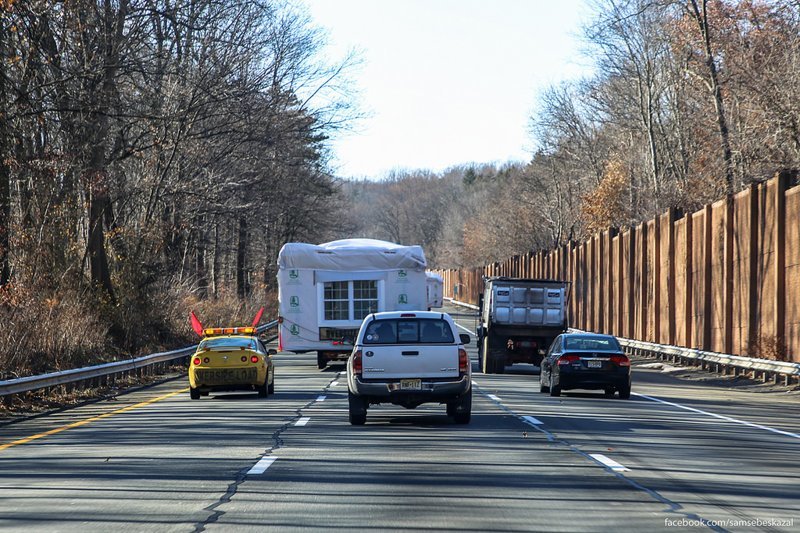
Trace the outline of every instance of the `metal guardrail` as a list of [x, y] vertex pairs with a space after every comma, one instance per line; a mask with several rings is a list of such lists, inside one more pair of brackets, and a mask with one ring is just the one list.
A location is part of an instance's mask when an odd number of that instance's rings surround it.
[[479, 310], [479, 307], [475, 305], [463, 302], [458, 301], [452, 298], [446, 297], [443, 298], [443, 299], [455, 305], [475, 310]]
[[[166, 365], [166, 363], [191, 356], [195, 352], [197, 344], [184, 348], [167, 352], [161, 352], [145, 356], [87, 367], [67, 370], [40, 375], [0, 381], [0, 397], [28, 392], [45, 388], [74, 384], [87, 381], [94, 382], [108, 379], [108, 377], [120, 374], [127, 375], [132, 372], [147, 371], [156, 365]], [[274, 320], [257, 328], [259, 334], [263, 333], [277, 325], [278, 321]]]
[[752, 373], [753, 379], [761, 378], [764, 382], [771, 380], [778, 383], [779, 377], [783, 377], [784, 385], [788, 385], [791, 379], [800, 379], [800, 364], [796, 363], [753, 358], [706, 351], [621, 338], [617, 338], [627, 353], [634, 355], [653, 357], [678, 363], [689, 366], [698, 366], [703, 369], [725, 374], [738, 375], [744, 373]]

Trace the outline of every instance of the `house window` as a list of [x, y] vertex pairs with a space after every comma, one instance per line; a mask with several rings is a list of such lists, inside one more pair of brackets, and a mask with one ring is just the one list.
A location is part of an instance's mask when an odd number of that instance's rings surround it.
[[362, 320], [371, 313], [378, 311], [378, 293], [377, 282], [373, 280], [362, 280], [358, 281], [353, 281], [353, 302], [354, 320]]
[[326, 282], [324, 285], [324, 314], [325, 320], [349, 320], [349, 282], [342, 281], [336, 282]]
[[379, 311], [379, 299], [378, 282], [374, 280], [359, 280], [355, 281], [345, 281], [325, 282], [323, 291], [324, 321], [347, 321], [362, 320], [369, 314]]

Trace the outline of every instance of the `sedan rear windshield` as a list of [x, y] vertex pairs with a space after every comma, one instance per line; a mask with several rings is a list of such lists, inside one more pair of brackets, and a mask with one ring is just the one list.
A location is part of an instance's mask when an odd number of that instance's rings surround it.
[[205, 350], [215, 350], [219, 351], [224, 350], [233, 350], [242, 348], [257, 351], [256, 341], [252, 338], [244, 337], [239, 338], [234, 337], [230, 338], [216, 338], [206, 339], [201, 342], [198, 349]]
[[621, 351], [620, 345], [614, 337], [602, 336], [579, 336], [575, 337], [566, 337], [564, 349], [595, 351]]
[[373, 321], [368, 325], [363, 338], [363, 344], [454, 344], [454, 337], [449, 323], [441, 319], [388, 319]]

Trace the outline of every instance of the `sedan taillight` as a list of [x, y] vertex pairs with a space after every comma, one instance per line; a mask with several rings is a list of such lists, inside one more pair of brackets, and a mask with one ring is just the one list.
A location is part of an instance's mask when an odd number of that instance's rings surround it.
[[463, 349], [459, 349], [459, 373], [467, 373], [469, 366], [469, 358], [467, 352]]
[[362, 365], [362, 354], [361, 350], [356, 350], [353, 361], [353, 372], [356, 374], [361, 375], [363, 370]]
[[195, 357], [193, 361], [193, 364], [196, 366], [201, 364], [201, 359], [199, 357]]
[[259, 361], [259, 357], [255, 355], [254, 355], [250, 357], [251, 363], [258, 363]]
[[625, 355], [612, 355], [610, 359], [611, 361], [619, 366], [625, 366], [629, 367], [630, 366], [630, 362], [629, 358]]
[[567, 365], [571, 364], [580, 360], [580, 356], [576, 355], [563, 355], [559, 357], [558, 362], [557, 360], [558, 365]]

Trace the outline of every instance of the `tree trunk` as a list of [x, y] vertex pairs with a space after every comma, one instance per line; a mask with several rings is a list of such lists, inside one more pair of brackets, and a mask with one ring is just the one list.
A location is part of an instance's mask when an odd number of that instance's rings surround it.
[[701, 0], [701, 6], [698, 6], [697, 0], [689, 0], [689, 12], [696, 22], [698, 26], [704, 47], [706, 65], [708, 70], [710, 90], [713, 96], [714, 104], [724, 161], [727, 193], [731, 195], [734, 191], [734, 180], [732, 160], [732, 151], [730, 145], [729, 132], [723, 98], [718, 78], [717, 66], [711, 47], [711, 38], [707, 15], [707, 0]]
[[195, 252], [196, 256], [195, 268], [197, 278], [198, 294], [201, 298], [206, 298], [208, 294], [208, 278], [206, 264], [206, 251], [205, 234], [203, 230], [205, 226], [205, 219], [202, 215], [195, 220], [196, 236]]
[[[11, 204], [10, 192], [11, 170], [8, 162], [9, 154], [10, 124], [8, 118], [7, 83], [5, 74], [0, 74], [0, 287], [5, 286], [9, 281], [10, 276], [9, 253], [10, 210]], [[5, 17], [1, 17], [0, 22], [0, 63], [6, 63], [5, 43], [6, 29]]]
[[245, 298], [249, 292], [247, 285], [246, 268], [247, 227], [247, 220], [245, 216], [239, 216], [237, 248], [236, 263], [237, 294], [240, 299]]
[[114, 293], [108, 260], [105, 248], [104, 223], [104, 216], [109, 200], [105, 171], [92, 169], [88, 178], [89, 188], [89, 203], [88, 208], [89, 224], [88, 254], [90, 262], [90, 273], [92, 282], [104, 291], [110, 299], [114, 301]]

